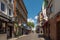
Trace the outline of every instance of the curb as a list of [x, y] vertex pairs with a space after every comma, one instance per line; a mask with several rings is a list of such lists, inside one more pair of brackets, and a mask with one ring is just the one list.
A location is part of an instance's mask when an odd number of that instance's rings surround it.
[[23, 35], [16, 38], [12, 38], [7, 40], [16, 40], [25, 36], [26, 36], [28, 35]]
[[7, 39], [10, 40], [17, 40], [17, 38], [10, 38], [12, 39]]
[[28, 35], [23, 35], [21, 36], [17, 37], [20, 38], [27, 36]]

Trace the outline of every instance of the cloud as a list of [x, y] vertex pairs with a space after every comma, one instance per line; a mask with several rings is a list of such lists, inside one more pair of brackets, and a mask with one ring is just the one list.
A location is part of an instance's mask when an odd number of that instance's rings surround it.
[[27, 21], [30, 22], [34, 22], [34, 20], [30, 18], [28, 18]]
[[38, 16], [35, 16], [35, 19], [38, 19]]

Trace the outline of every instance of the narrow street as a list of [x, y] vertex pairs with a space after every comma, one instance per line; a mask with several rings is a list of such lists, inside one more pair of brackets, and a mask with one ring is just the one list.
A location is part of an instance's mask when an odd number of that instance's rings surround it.
[[60, 40], [60, 0], [0, 0], [0, 40]]
[[18, 38], [17, 40], [46, 40], [43, 38], [38, 38], [38, 34], [34, 33], [32, 33], [23, 37]]

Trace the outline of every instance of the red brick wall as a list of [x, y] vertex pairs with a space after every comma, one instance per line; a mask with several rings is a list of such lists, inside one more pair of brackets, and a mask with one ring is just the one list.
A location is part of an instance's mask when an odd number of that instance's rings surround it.
[[[18, 12], [20, 13], [20, 17], [19, 14], [18, 17], [23, 19], [23, 21], [27, 23], [27, 12], [25, 12], [26, 10], [24, 5], [22, 1], [23, 0], [20, 0], [20, 3], [18, 7], [22, 9], [25, 14], [25, 18], [26, 17], [25, 19], [21, 13], [23, 12]], [[17, 0], [14, 0], [14, 17], [16, 17], [17, 15], [16, 6]], [[18, 10], [20, 10], [19, 8]]]

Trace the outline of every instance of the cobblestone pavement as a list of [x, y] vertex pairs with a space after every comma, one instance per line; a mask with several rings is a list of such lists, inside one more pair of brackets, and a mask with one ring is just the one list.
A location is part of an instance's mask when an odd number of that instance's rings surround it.
[[42, 38], [38, 38], [38, 35], [35, 33], [31, 33], [31, 34], [21, 37], [20, 37], [16, 40], [45, 40], [45, 39], [41, 37]]

